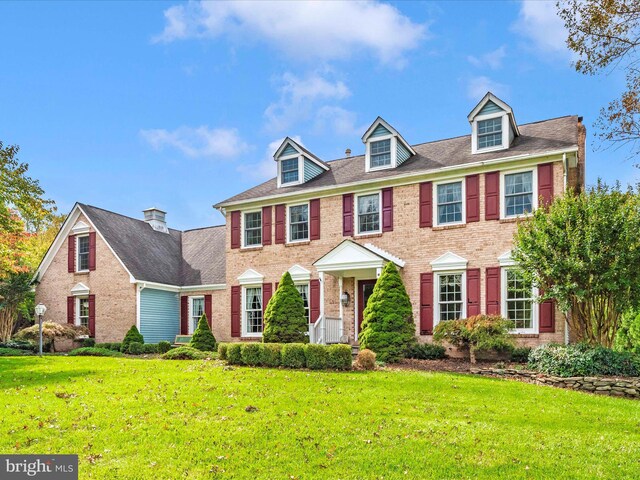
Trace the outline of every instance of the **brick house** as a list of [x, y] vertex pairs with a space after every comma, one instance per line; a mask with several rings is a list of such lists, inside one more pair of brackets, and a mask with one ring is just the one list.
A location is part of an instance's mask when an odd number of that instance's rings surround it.
[[[98, 209], [77, 204], [79, 218], [68, 220], [40, 269], [38, 300], [56, 304], [56, 318], [71, 318], [64, 299], [88, 294], [78, 284], [93, 287], [86, 305], [95, 294], [95, 338], [122, 337], [126, 326], [137, 322], [143, 331], [159, 331], [149, 341], [191, 331], [194, 315], [205, 308], [218, 340], [260, 339], [264, 310], [282, 274], [289, 270], [306, 304], [311, 342], [357, 342], [364, 307], [383, 266], [390, 261], [398, 266], [411, 299], [418, 339], [429, 342], [434, 327], [441, 321], [483, 313], [499, 313], [513, 321], [513, 333], [522, 345], [564, 341], [568, 334], [563, 316], [551, 302], [536, 303], [536, 290], [525, 284], [514, 268], [510, 253], [517, 220], [569, 188], [580, 189], [584, 186], [585, 130], [580, 117], [568, 116], [518, 126], [511, 107], [489, 92], [468, 116], [471, 135], [413, 145], [380, 116], [363, 135], [366, 154], [325, 162], [289, 137], [276, 152], [277, 177], [215, 205], [226, 217], [226, 227], [167, 233], [155, 229], [152, 218], [146, 222], [103, 212], [102, 222], [91, 217]], [[120, 259], [101, 260], [109, 271], [98, 277], [101, 254], [97, 252], [96, 269], [81, 273], [70, 269], [71, 250], [65, 246], [79, 221], [98, 231], [96, 251]], [[170, 312], [153, 303], [158, 320], [153, 323], [147, 296], [175, 295]], [[118, 233], [125, 223], [132, 230], [126, 242]], [[150, 210], [148, 216], [160, 216], [164, 226], [164, 212]], [[105, 288], [105, 304], [100, 308], [101, 289]], [[128, 220], [111, 225], [111, 216]], [[137, 256], [142, 249], [149, 259]]]

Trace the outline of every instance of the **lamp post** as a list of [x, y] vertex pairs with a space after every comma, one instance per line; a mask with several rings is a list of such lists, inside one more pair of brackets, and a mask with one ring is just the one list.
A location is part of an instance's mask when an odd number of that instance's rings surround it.
[[38, 317], [39, 321], [39, 355], [42, 356], [43, 352], [43, 343], [42, 322], [42, 318], [46, 311], [46, 306], [40, 302], [35, 308], [35, 313]]

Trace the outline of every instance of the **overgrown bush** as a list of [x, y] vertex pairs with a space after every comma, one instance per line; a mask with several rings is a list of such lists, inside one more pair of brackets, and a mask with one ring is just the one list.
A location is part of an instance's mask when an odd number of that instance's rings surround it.
[[359, 351], [356, 358], [355, 363], [356, 368], [360, 370], [374, 370], [376, 366], [376, 353], [368, 349], [364, 349]]
[[273, 368], [280, 366], [281, 362], [281, 356], [282, 344], [278, 344], [266, 343], [267, 344], [262, 344], [262, 348], [260, 354], [260, 365]]
[[157, 345], [157, 353], [163, 354], [171, 350], [171, 344], [169, 341], [163, 340], [164, 341], [160, 341]]
[[518, 363], [527, 363], [530, 353], [532, 349], [529, 347], [517, 347], [512, 350], [511, 355], [511, 361]]
[[426, 360], [441, 359], [446, 357], [445, 349], [442, 345], [430, 343], [416, 343], [408, 349], [407, 358]]
[[352, 367], [352, 353], [351, 346], [346, 344], [335, 344], [327, 347], [327, 352], [328, 356], [327, 361], [327, 367], [331, 369], [340, 370], [350, 370]]
[[241, 355], [242, 363], [249, 366], [256, 366], [260, 364], [261, 352], [262, 348], [262, 344], [258, 343], [246, 343], [241, 345]]
[[140, 355], [144, 353], [144, 344], [143, 344], [139, 342], [130, 342], [127, 349], [126, 353], [130, 354], [131, 355]]
[[227, 354], [228, 344], [226, 343], [218, 343], [218, 350], [217, 348], [219, 359], [223, 360], [227, 360]]
[[142, 349], [144, 354], [154, 354], [158, 353], [158, 344], [143, 344]]
[[243, 365], [242, 356], [242, 343], [229, 343], [227, 349], [227, 360], [229, 364], [234, 365]]
[[199, 360], [207, 358], [207, 355], [201, 351], [191, 347], [187, 346], [182, 346], [171, 350], [163, 354], [162, 358], [170, 360]]
[[30, 341], [16, 340], [10, 340], [6, 342], [0, 342], [0, 348], [7, 349], [5, 348], [23, 350], [31, 352], [38, 352], [38, 344]]
[[0, 357], [11, 356], [26, 356], [34, 354], [30, 351], [21, 349], [13, 348], [0, 347]]
[[200, 318], [196, 329], [191, 338], [189, 345], [192, 347], [202, 351], [216, 351], [216, 340], [209, 326], [207, 318], [204, 313]]
[[308, 321], [305, 313], [304, 304], [301, 296], [294, 284], [289, 272], [285, 272], [282, 277], [277, 288], [265, 309], [263, 339], [263, 343], [308, 343]]
[[287, 368], [291, 368], [298, 369], [306, 367], [305, 345], [300, 343], [289, 343], [282, 346], [281, 357], [281, 365]]
[[305, 346], [305, 353], [306, 365], [308, 369], [314, 370], [318, 370], [327, 369], [328, 365], [328, 348], [323, 345], [313, 344], [309, 344]]
[[68, 353], [69, 356], [87, 356], [110, 357], [122, 357], [123, 355], [121, 352], [99, 347], [81, 347], [73, 350]]
[[567, 345], [549, 344], [534, 348], [529, 355], [528, 367], [540, 372], [562, 377], [607, 375], [636, 376], [640, 375], [640, 356], [629, 352], [618, 352], [601, 346], [591, 347], [585, 344], [573, 344]]
[[126, 334], [121, 344], [121, 352], [127, 353], [129, 349], [129, 345], [133, 342], [138, 342], [136, 343], [144, 344], [144, 338], [140, 333], [135, 325], [133, 325]]
[[[43, 337], [49, 344], [55, 337], [73, 339], [81, 335], [89, 335], [89, 330], [85, 327], [77, 326], [69, 324], [64, 324], [52, 322], [43, 322], [42, 331]], [[34, 325], [21, 330], [15, 334], [14, 339], [21, 340], [29, 340], [35, 342], [39, 342], [39, 324]]]

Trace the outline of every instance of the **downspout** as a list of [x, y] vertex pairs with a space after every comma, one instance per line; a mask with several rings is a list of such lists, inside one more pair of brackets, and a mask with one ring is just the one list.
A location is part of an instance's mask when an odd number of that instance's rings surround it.
[[[566, 193], [568, 181], [568, 160], [567, 155], [565, 152], [563, 155], [563, 176], [564, 190]], [[569, 323], [568, 319], [570, 318], [571, 312], [569, 309], [565, 314], [564, 337], [564, 341], [565, 345], [568, 345], [570, 340], [569, 331]]]

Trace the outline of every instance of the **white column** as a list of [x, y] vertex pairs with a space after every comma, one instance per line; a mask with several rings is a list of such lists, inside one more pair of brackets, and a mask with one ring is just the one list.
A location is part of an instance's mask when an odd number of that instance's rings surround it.
[[320, 292], [320, 316], [323, 317], [324, 315], [324, 285], [324, 272], [319, 272]]
[[339, 330], [339, 336], [342, 337], [343, 335], [343, 328], [344, 316], [343, 312], [344, 308], [342, 303], [341, 298], [343, 291], [343, 278], [341, 275], [338, 282], [339, 286], [339, 291], [338, 295], [339, 301], [339, 315], [340, 319]]

